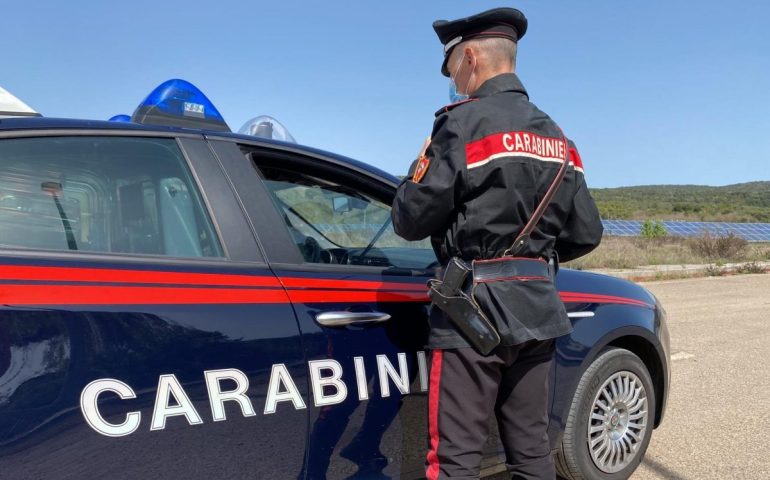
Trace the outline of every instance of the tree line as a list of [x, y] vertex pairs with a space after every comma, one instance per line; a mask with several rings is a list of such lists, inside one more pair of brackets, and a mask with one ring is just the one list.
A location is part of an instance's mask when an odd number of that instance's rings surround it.
[[661, 185], [590, 189], [591, 193], [597, 204], [603, 219], [615, 219], [640, 220], [647, 219], [728, 222], [747, 222], [770, 223], [770, 180], [717, 187], [690, 185]]

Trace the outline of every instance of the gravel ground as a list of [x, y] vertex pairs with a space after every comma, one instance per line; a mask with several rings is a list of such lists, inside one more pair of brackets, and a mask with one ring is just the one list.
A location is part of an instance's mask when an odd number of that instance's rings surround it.
[[715, 277], [649, 283], [645, 284], [661, 301], [667, 311], [672, 345], [672, 385], [666, 415], [662, 425], [655, 431], [645, 459], [631, 480], [664, 479], [770, 479], [770, 321], [770, 274]]

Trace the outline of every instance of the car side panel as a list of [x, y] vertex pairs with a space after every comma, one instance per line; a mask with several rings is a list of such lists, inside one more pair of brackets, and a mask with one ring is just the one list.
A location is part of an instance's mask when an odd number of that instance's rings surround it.
[[553, 448], [557, 446], [566, 423], [575, 390], [583, 373], [600, 351], [614, 340], [625, 337], [645, 340], [654, 348], [661, 360], [666, 358], [660, 339], [661, 326], [654, 299], [639, 286], [610, 277], [564, 269], [558, 275], [557, 284], [568, 312], [572, 317], [574, 330], [570, 335], [557, 339], [556, 358], [553, 374], [553, 395], [549, 433]]
[[[303, 463], [307, 412], [282, 402], [274, 414], [264, 414], [265, 398], [273, 364], [285, 364], [302, 396], [306, 396], [306, 369], [293, 312], [283, 290], [266, 268], [162, 265], [147, 268], [107, 262], [22, 260], [4, 258], [0, 264], [0, 301], [0, 351], [4, 357], [0, 370], [0, 454], [3, 476], [10, 478], [142, 478], [157, 477], [182, 478], [296, 477]], [[109, 437], [94, 430], [85, 417], [80, 395], [91, 382], [115, 379], [129, 385], [137, 398], [122, 400], [112, 393], [102, 393], [97, 407], [108, 423], [120, 424], [131, 411], [141, 414], [138, 430], [120, 437]], [[236, 402], [225, 402], [226, 421], [214, 421], [203, 372], [224, 369], [242, 371], [248, 379], [248, 397], [256, 415], [248, 417]], [[153, 430], [152, 420], [160, 378], [173, 374], [201, 419], [199, 424], [183, 416], [170, 416], [161, 429]], [[222, 390], [233, 389], [232, 382], [223, 381]]]
[[[329, 405], [309, 404], [310, 425], [307, 478], [347, 478], [353, 475], [384, 475], [389, 478], [422, 478], [427, 432], [425, 417], [427, 410], [427, 382], [429, 357], [424, 348], [427, 338], [427, 298], [424, 278], [419, 277], [364, 274], [353, 277], [348, 273], [321, 273], [286, 267], [275, 270], [284, 284], [297, 312], [306, 355], [309, 362], [332, 360], [339, 363], [347, 393], [342, 400]], [[321, 326], [315, 319], [319, 313], [341, 311], [382, 312], [390, 315], [391, 319], [377, 325], [332, 327]], [[399, 382], [388, 376], [386, 363], [392, 366], [399, 378]], [[325, 394], [333, 394], [335, 389], [326, 388]]]

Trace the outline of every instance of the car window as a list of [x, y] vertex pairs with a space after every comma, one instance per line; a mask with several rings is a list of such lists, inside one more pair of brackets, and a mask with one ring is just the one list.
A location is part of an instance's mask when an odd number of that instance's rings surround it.
[[37, 249], [160, 255], [179, 257], [222, 257], [222, 250], [181, 151], [174, 139], [126, 137], [46, 137], [41, 138], [8, 139], [0, 141], [0, 247], [17, 247]]
[[285, 225], [306, 262], [422, 269], [434, 266], [436, 258], [429, 241], [409, 242], [397, 236], [394, 232], [390, 216], [390, 205], [370, 196], [365, 192], [322, 177], [281, 168], [262, 166], [258, 170], [284, 220]]

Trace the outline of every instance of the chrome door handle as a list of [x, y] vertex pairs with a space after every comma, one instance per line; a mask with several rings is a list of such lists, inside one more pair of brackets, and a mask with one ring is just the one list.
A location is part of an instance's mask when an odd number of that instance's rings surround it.
[[318, 323], [324, 326], [333, 327], [337, 327], [349, 325], [361, 325], [385, 322], [391, 318], [390, 314], [379, 312], [356, 312], [338, 311], [336, 312], [325, 312], [317, 314], [315, 318]]

